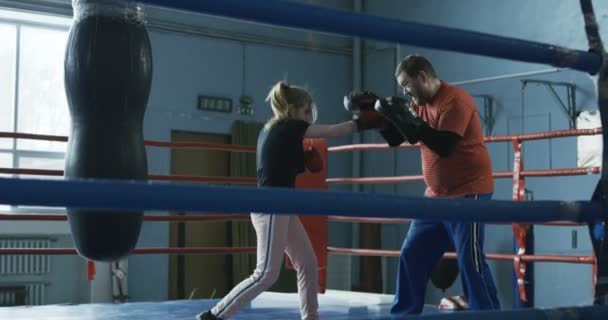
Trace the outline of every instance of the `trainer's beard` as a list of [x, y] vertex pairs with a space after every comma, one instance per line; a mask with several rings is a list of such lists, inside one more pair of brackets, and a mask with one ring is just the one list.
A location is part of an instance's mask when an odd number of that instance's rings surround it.
[[424, 98], [426, 97], [418, 96], [412, 96], [412, 100], [416, 103], [415, 104], [420, 106], [423, 105], [427, 104], [427, 99]]

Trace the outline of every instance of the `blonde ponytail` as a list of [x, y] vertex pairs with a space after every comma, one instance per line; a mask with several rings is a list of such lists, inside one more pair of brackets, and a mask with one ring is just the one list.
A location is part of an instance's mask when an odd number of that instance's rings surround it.
[[272, 126], [278, 121], [290, 118], [294, 116], [296, 110], [310, 106], [316, 109], [313, 103], [313, 99], [307, 91], [301, 87], [289, 85], [286, 81], [278, 81], [271, 89], [266, 98], [266, 100], [270, 105], [273, 112], [273, 117], [265, 124], [268, 126]]

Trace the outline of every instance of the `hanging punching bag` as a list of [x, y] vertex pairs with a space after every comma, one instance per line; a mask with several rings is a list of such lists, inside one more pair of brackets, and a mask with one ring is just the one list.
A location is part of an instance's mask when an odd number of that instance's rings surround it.
[[[71, 118], [71, 130], [66, 154], [65, 179], [108, 179], [147, 180], [147, 160], [143, 137], [143, 120], [148, 101], [152, 76], [152, 61], [151, 48], [145, 24], [143, 8], [140, 4], [119, 0], [73, 0], [74, 18], [69, 35], [64, 64], [65, 74], [65, 87]], [[132, 212], [68, 209], [68, 218], [75, 245], [80, 255], [88, 259], [98, 261], [114, 261], [129, 254], [137, 243], [143, 218], [143, 211]]]
[[[457, 278], [459, 271], [458, 265], [456, 259], [452, 259], [442, 258], [439, 263], [433, 271], [431, 275], [431, 280], [433, 284], [436, 288], [440, 289], [444, 292], [451, 287]], [[453, 245], [447, 250], [453, 252], [455, 251]]]

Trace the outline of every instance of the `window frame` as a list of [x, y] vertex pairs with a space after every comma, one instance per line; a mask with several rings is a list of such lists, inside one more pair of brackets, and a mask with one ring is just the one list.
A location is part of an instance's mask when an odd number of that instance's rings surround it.
[[[19, 96], [20, 84], [21, 42], [21, 31], [23, 27], [27, 27], [58, 31], [63, 31], [69, 34], [72, 19], [56, 16], [37, 13], [21, 12], [16, 10], [4, 9], [0, 9], [0, 24], [10, 25], [15, 28], [15, 50], [13, 82], [13, 99], [12, 103], [13, 115], [13, 124], [12, 133], [18, 132], [19, 109], [20, 105]], [[12, 139], [11, 148], [1, 148], [0, 152], [12, 154], [12, 168], [19, 168], [19, 160], [24, 157], [46, 159], [65, 159], [66, 152], [36, 150], [18, 149], [18, 143], [17, 139]], [[0, 208], [0, 213], [10, 214], [29, 213], [65, 213], [65, 208], [42, 208], [26, 206], [10, 206], [8, 209]], [[33, 176], [12, 174], [12, 178], [27, 177], [37, 177], [44, 178], [44, 176]], [[15, 16], [10, 18], [5, 17], [8, 15]], [[26, 168], [29, 169], [40, 169], [38, 168]]]

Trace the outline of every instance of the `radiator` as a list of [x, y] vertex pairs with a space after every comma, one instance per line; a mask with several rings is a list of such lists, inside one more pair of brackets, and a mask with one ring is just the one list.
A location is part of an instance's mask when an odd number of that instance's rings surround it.
[[42, 283], [38, 283], [34, 284], [30, 284], [26, 286], [27, 290], [26, 305], [44, 305], [45, 303], [45, 291], [46, 285]]
[[[44, 276], [51, 272], [51, 259], [49, 255], [0, 255], [0, 306], [25, 304], [26, 305], [44, 305], [46, 284], [38, 281], [43, 280]], [[14, 237], [4, 237], [0, 239], [0, 248], [52, 248], [51, 239], [39, 237], [38, 238]], [[24, 283], [19, 280], [23, 280], [23, 276], [30, 279], [32, 275], [40, 279]], [[21, 283], [18, 285], [9, 285], [16, 282]]]
[[[23, 275], [40, 275], [50, 273], [51, 269], [50, 256], [46, 255], [0, 255], [0, 276]], [[51, 248], [51, 240], [47, 238], [0, 238], [0, 248]]]
[[36, 305], [45, 305], [45, 289], [46, 285], [43, 283], [33, 283], [29, 284], [14, 286], [10, 286], [6, 287], [0, 286], [0, 306]]

